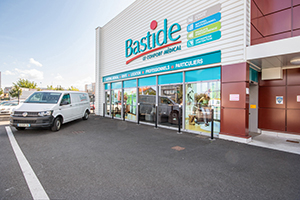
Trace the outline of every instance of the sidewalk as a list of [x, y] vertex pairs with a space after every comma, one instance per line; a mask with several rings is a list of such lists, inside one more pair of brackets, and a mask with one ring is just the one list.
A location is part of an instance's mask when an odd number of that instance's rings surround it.
[[300, 135], [293, 135], [285, 134], [281, 133], [269, 132], [264, 131], [262, 134], [253, 137], [251, 142], [247, 144], [257, 146], [265, 148], [287, 152], [296, 154], [300, 155]]

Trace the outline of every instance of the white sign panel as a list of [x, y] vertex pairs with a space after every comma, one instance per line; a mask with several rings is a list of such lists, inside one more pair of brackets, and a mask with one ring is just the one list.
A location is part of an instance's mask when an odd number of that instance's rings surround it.
[[297, 102], [300, 102], [300, 95], [297, 95]]
[[283, 96], [276, 96], [276, 104], [283, 104]]
[[232, 101], [239, 101], [239, 94], [230, 94], [229, 100]]

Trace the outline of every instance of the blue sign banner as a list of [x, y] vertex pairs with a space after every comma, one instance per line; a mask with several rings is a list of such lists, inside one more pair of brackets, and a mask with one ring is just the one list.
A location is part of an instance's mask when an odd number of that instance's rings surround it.
[[219, 63], [221, 62], [221, 52], [220, 50], [208, 53], [190, 57], [173, 61], [163, 63], [156, 65], [146, 67], [121, 73], [116, 74], [103, 77], [103, 82], [107, 82], [120, 80], [125, 79], [142, 76], [151, 74], [155, 74], [163, 72], [173, 71], [182, 69], [186, 68], [190, 68], [198, 66], [206, 65], [210, 64]]
[[216, 32], [202, 36], [191, 40], [188, 40], [187, 45], [187, 47], [192, 47], [198, 45], [199, 45], [210, 42], [217, 40], [221, 38], [221, 31], [218, 31]]
[[220, 21], [221, 17], [221, 13], [219, 12], [217, 13], [205, 18], [190, 24], [187, 27], [187, 31], [190, 32], [192, 31], [200, 28], [214, 23]]

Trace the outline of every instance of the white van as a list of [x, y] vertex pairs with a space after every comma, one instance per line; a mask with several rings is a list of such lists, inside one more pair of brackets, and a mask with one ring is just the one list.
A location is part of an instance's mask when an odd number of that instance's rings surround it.
[[11, 114], [10, 119], [10, 124], [18, 130], [23, 130], [28, 127], [50, 127], [52, 131], [56, 131], [60, 130], [62, 124], [81, 118], [87, 120], [89, 116], [90, 112], [90, 108], [89, 97], [87, 93], [78, 92], [72, 91], [36, 91], [26, 99], [23, 104], [21, 104], [15, 108]]

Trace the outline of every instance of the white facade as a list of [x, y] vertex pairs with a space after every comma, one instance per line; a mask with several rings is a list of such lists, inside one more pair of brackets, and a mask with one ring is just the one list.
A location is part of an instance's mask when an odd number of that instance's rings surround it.
[[[225, 0], [175, 1], [167, 0], [169, 1], [147, 1], [137, 0], [103, 27], [96, 28], [96, 115], [102, 115], [102, 105], [104, 101], [104, 91], [103, 76], [112, 75], [118, 73], [180, 59], [211, 52], [221, 50], [221, 63], [191, 68], [192, 69], [246, 62], [246, 48], [250, 42], [250, 0]], [[168, 29], [172, 24], [177, 23], [181, 26], [181, 30], [173, 34], [175, 37], [180, 35], [179, 41], [181, 41], [181, 50], [147, 60], [140, 57], [127, 64], [125, 63], [135, 55], [126, 58], [125, 53], [125, 41], [129, 39], [140, 41], [141, 38], [146, 36], [148, 31], [152, 34], [164, 28], [164, 20], [167, 19], [167, 23]], [[217, 40], [196, 46], [191, 47], [187, 47], [187, 34], [188, 18], [217, 4], [220, 4], [221, 21], [221, 38]], [[157, 27], [154, 31], [150, 29], [150, 24], [153, 20], [157, 20]], [[163, 34], [160, 34], [160, 41], [163, 41]], [[174, 72], [185, 71], [189, 69], [173, 71]]]

